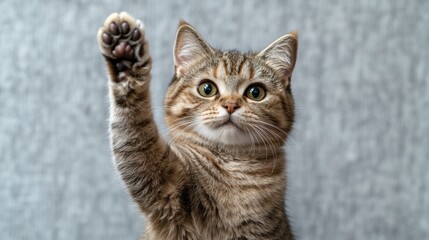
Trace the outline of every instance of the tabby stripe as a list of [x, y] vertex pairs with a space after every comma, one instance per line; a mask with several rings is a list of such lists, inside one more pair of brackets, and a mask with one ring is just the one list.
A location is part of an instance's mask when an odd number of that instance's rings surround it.
[[127, 180], [127, 178], [123, 178], [129, 185], [130, 190], [134, 196], [140, 196], [149, 195], [147, 194], [154, 190], [156, 185], [154, 180], [150, 178], [146, 177], [142, 178], [142, 177], [138, 178], [131, 180], [133, 181]]
[[124, 124], [122, 124], [118, 122], [112, 122], [110, 125], [111, 129], [116, 129], [125, 127], [122, 125]]
[[[157, 200], [157, 196], [159, 196], [159, 192], [161, 188], [159, 188], [156, 180], [157, 176], [152, 176], [143, 175], [142, 172], [129, 172], [131, 168], [137, 168], [137, 166], [130, 167], [128, 164], [119, 164], [118, 169], [119, 171], [126, 172], [128, 171], [128, 174], [122, 174], [121, 176], [123, 180], [127, 185], [130, 193], [133, 197], [139, 204], [145, 208], [150, 206], [154, 204]], [[155, 172], [151, 174], [156, 174]]]
[[184, 90], [189, 88], [190, 86], [183, 84], [182, 84], [177, 88], [179, 89], [175, 89], [174, 93], [175, 94], [171, 95], [175, 97], [167, 97], [166, 100], [166, 105], [169, 106], [173, 105], [173, 103], [177, 100], [179, 99], [176, 97], [181, 95], [181, 94]]
[[[219, 173], [224, 176], [228, 174], [227, 173], [224, 169], [223, 170], [217, 162], [216, 164], [216, 161], [212, 159], [211, 160], [212, 166], [216, 168]], [[207, 157], [206, 159], [208, 159]]]
[[287, 103], [286, 99], [282, 99], [281, 101], [281, 105], [283, 110], [283, 112], [287, 114], [289, 111], [288, 110]]
[[144, 156], [147, 152], [147, 149], [131, 149], [133, 150], [127, 149], [113, 149], [113, 154], [114, 152], [115, 156], [120, 157], [126, 159], [127, 159], [134, 156], [135, 157], [140, 157]]
[[214, 204], [212, 203], [216, 201], [214, 201], [212, 196], [207, 192], [203, 186], [202, 184], [199, 188], [200, 191], [199, 192], [200, 198], [198, 199], [203, 200], [202, 203], [205, 203], [206, 206], [212, 208], [216, 208], [216, 204]]
[[270, 188], [272, 186], [276, 184], [273, 181], [272, 183], [258, 184], [246, 184], [240, 185], [242, 184], [236, 185], [242, 190], [256, 190], [254, 189], [258, 190]]
[[171, 151], [170, 153], [170, 147], [167, 147], [164, 152], [161, 156], [159, 161], [162, 162], [166, 160], [170, 155]]
[[238, 75], [241, 75], [241, 70], [242, 72], [243, 66], [247, 63], [247, 59], [245, 56], [241, 59], [243, 60], [239, 63], [237, 73], [238, 71]]
[[250, 225], [256, 225], [261, 226], [263, 223], [259, 221], [251, 219], [246, 219], [248, 220], [245, 220], [241, 222], [240, 223], [237, 227], [241, 229], [242, 228], [246, 227]]
[[281, 230], [281, 226], [283, 226], [281, 219], [278, 219], [270, 222], [275, 223], [274, 227], [271, 229], [265, 232], [254, 233], [256, 236], [269, 238], [270, 237], [276, 236]]
[[[218, 176], [212, 171], [201, 161], [200, 162], [200, 158], [203, 158], [207, 160], [207, 161], [211, 161], [210, 160], [206, 158], [202, 155], [196, 152], [195, 153], [193, 149], [189, 149], [190, 151], [194, 153], [195, 158], [193, 159], [195, 160], [194, 162], [198, 164], [198, 166], [207, 172], [215, 181], [220, 182], [224, 184], [226, 184], [223, 180], [223, 179]], [[199, 154], [199, 158], [198, 156]]]
[[190, 215], [192, 210], [192, 205], [190, 195], [190, 191], [188, 186], [184, 186], [184, 188], [180, 191], [179, 196], [180, 196], [179, 199], [181, 208], [184, 209], [187, 214]]
[[275, 207], [265, 215], [258, 219], [262, 220], [249, 219], [242, 221], [237, 227], [244, 230], [244, 231], [249, 230], [253, 237], [257, 235], [258, 239], [263, 238], [268, 238], [270, 239], [281, 231], [281, 227], [284, 225], [282, 219], [275, 215], [280, 211]]
[[201, 200], [200, 200], [197, 205], [198, 214], [196, 214], [202, 218], [202, 222], [206, 222], [207, 214], [208, 210], [207, 209], [203, 204]]
[[159, 136], [157, 135], [152, 136], [147, 138], [143, 138], [146, 136], [141, 136], [140, 133], [138, 137], [130, 138], [126, 141], [114, 140], [112, 146], [113, 144], [113, 149], [119, 149], [132, 148], [136, 148], [143, 149], [141, 150], [147, 149], [154, 144], [158, 140]]
[[254, 77], [255, 72], [253, 66], [253, 64], [249, 64], [249, 80], [252, 80]]
[[283, 164], [277, 163], [276, 162], [276, 166], [273, 170], [273, 165], [266, 166], [264, 169], [250, 170], [242, 170], [241, 173], [249, 175], [253, 175], [254, 177], [258, 177], [267, 178], [265, 177], [271, 178], [280, 174], [283, 172], [282, 165]]
[[248, 238], [244, 236], [240, 236], [237, 240], [248, 240]]
[[153, 119], [150, 119], [148, 118], [132, 124], [134, 126], [137, 128], [143, 128], [147, 126], [151, 123], [153, 123]]
[[[154, 198], [158, 195], [155, 195], [150, 192], [156, 192], [160, 190], [157, 186], [156, 181], [154, 181], [160, 174], [151, 170], [150, 174], [156, 176], [151, 177], [146, 174], [146, 171], [133, 172], [129, 169], [138, 169], [142, 165], [136, 160], [133, 164], [125, 163], [117, 165], [120, 172], [125, 172], [128, 174], [122, 174], [122, 178], [129, 186], [130, 192], [133, 196], [138, 197], [150, 198]], [[170, 152], [168, 148], [167, 148], [164, 153], [161, 157], [161, 162], [168, 157]], [[157, 199], [152, 199], [149, 201], [153, 202]]]
[[[274, 124], [274, 125], [279, 127], [280, 125], [280, 121], [274, 116], [270, 114], [266, 114], [267, 118], [268, 117], [272, 124]], [[266, 108], [272, 111], [273, 108]], [[278, 138], [277, 136], [274, 137]]]
[[118, 140], [113, 140], [112, 148], [114, 149], [118, 149], [119, 150], [128, 148], [129, 149], [138, 148], [141, 143], [141, 139], [137, 138], [131, 138], [129, 139], [124, 141]]
[[124, 123], [120, 122], [112, 122], [110, 125], [112, 130], [113, 129], [126, 129], [134, 127], [139, 128], [143, 128], [147, 126], [148, 125], [153, 122], [153, 120], [149, 118], [145, 119], [144, 119], [137, 122], [128, 122]]
[[222, 59], [223, 64], [226, 76], [227, 75], [229, 75], [228, 69], [228, 65], [226, 60], [224, 59]]
[[214, 79], [217, 79], [218, 78], [217, 74], [219, 63], [217, 62], [215, 62], [213, 66], [213, 73]]
[[[177, 117], [175, 118], [183, 118], [190, 115], [188, 114], [195, 109], [185, 108], [183, 108], [180, 114], [175, 116]], [[172, 114], [171, 112], [170, 110], [170, 114]], [[198, 104], [197, 108], [199, 106]]]
[[[156, 203], [158, 201], [157, 196], [159, 196], [160, 192], [159, 188], [154, 187], [156, 186], [152, 186], [154, 181], [153, 180], [143, 183], [141, 183], [141, 187], [135, 188], [131, 186], [129, 188], [130, 193], [139, 204], [141, 207], [146, 208], [153, 207]], [[151, 186], [153, 187], [148, 187]]]
[[[137, 176], [140, 174], [136, 174], [129, 173], [127, 174], [122, 174], [122, 178], [125, 182], [131, 186], [138, 186], [142, 187], [146, 185], [144, 184], [140, 184], [144, 181], [141, 180], [145, 180], [148, 181], [148, 179], [145, 179], [140, 176]], [[120, 166], [119, 167], [118, 165], [118, 170], [123, 171], [127, 171], [129, 167], [121, 166], [124, 164], [120, 164]]]
[[268, 151], [268, 154], [266, 153], [262, 155], [257, 156], [254, 158], [258, 161], [262, 161], [275, 160], [282, 154], [280, 151], [276, 151], [276, 149], [274, 149], [274, 153], [270, 150], [272, 149], [266, 149], [265, 145], [264, 147], [263, 145], [261, 149], [265, 151]]
[[112, 148], [114, 153], [118, 155], [121, 155], [126, 158], [132, 156], [130, 155], [139, 154], [145, 154], [148, 150], [150, 148], [158, 141], [159, 136], [155, 134], [155, 136], [149, 138], [143, 143], [138, 143], [138, 141], [126, 141], [118, 146], [115, 146], [115, 142]]

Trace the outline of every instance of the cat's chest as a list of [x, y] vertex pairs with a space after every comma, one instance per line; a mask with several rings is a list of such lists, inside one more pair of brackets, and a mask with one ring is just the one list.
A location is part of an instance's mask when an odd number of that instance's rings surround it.
[[240, 236], [244, 230], [242, 226], [249, 222], [258, 222], [258, 217], [266, 215], [267, 210], [273, 202], [272, 198], [268, 199], [263, 192], [244, 188], [225, 187], [215, 183], [211, 185], [198, 185], [193, 188], [192, 197], [193, 199], [190, 214], [190, 219], [195, 225], [202, 239], [229, 239], [230, 236]]
[[267, 161], [260, 164], [254, 159], [243, 156], [235, 156], [229, 155], [225, 156], [213, 154], [211, 151], [201, 149], [188, 151], [192, 153], [188, 155], [182, 160], [187, 163], [189, 176], [189, 183], [187, 186], [187, 195], [184, 202], [189, 213], [189, 221], [195, 223], [204, 239], [218, 239], [212, 237], [222, 233], [228, 234], [224, 237], [238, 234], [238, 230], [243, 223], [250, 222], [257, 222], [256, 217], [266, 215], [266, 212], [275, 204], [283, 201], [283, 171], [273, 171], [273, 166]]
[[[228, 158], [223, 158], [219, 157], [216, 159], [212, 159], [211, 162], [196, 162], [191, 171], [192, 181], [193, 186], [191, 190], [193, 211], [192, 212], [195, 217], [205, 223], [217, 224], [224, 227], [231, 226], [235, 226], [246, 219], [252, 218], [255, 214], [259, 214], [263, 210], [261, 206], [268, 202], [273, 189], [266, 188], [273, 183], [274, 178], [262, 178], [256, 175], [252, 175], [252, 169], [232, 161]], [[208, 159], [202, 160], [207, 161]]]

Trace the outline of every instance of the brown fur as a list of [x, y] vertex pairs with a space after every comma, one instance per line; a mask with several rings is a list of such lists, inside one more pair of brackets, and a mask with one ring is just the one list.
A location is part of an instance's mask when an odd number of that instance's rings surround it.
[[[241, 53], [237, 51], [221, 51], [213, 49], [204, 40], [189, 24], [183, 22], [179, 25], [175, 47], [175, 59], [176, 73], [169, 87], [165, 101], [166, 121], [169, 127], [171, 140], [168, 144], [160, 136], [152, 115], [149, 90], [151, 58], [142, 26], [126, 13], [110, 15], [98, 34], [99, 45], [109, 67], [111, 142], [116, 167], [134, 200], [147, 218], [147, 228], [143, 238], [152, 240], [167, 239], [200, 240], [293, 239], [284, 206], [286, 184], [284, 142], [292, 127], [294, 116], [294, 108], [290, 85], [290, 79], [296, 58], [297, 44], [296, 33], [284, 36], [259, 53]], [[208, 78], [218, 86], [218, 94], [212, 97], [203, 97], [197, 93], [197, 86]], [[245, 96], [246, 88], [253, 83], [263, 85], [267, 94], [261, 101], [253, 101]], [[226, 114], [232, 123], [226, 127], [219, 119]], [[131, 35], [134, 28], [141, 32], [141, 38], [137, 39]], [[124, 22], [128, 24], [129, 32]]]

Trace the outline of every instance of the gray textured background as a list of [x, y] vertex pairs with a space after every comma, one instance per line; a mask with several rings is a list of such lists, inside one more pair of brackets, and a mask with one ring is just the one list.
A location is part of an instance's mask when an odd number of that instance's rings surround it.
[[293, 89], [298, 108], [297, 124], [293, 136], [288, 143], [290, 188], [287, 205], [297, 234], [302, 239], [416, 239], [429, 239], [429, 78], [429, 1], [386, 0], [338, 1], [188, 1], [184, 2], [150, 1], [30, 1], [2, 0], [0, 7], [0, 240], [42, 239], [46, 240], [97, 239], [137, 239], [144, 224], [134, 205], [129, 199], [111, 163], [107, 131], [106, 70], [95, 40], [97, 29], [111, 12], [125, 10], [144, 21], [154, 58], [153, 87], [156, 116], [162, 126], [162, 99], [173, 71], [172, 46], [178, 19], [183, 18], [193, 24], [215, 47], [259, 50], [278, 37], [294, 29], [300, 29], [300, 51], [293, 81]]

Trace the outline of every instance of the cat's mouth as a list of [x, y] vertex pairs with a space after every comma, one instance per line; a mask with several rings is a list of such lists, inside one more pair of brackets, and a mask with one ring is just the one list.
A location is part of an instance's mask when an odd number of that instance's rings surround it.
[[230, 116], [227, 118], [219, 124], [216, 128], [233, 128], [238, 130], [243, 131], [239, 125], [235, 122], [231, 116]]
[[214, 142], [237, 145], [238, 144], [247, 144], [251, 142], [253, 138], [249, 137], [248, 131], [246, 131], [247, 127], [244, 120], [243, 121], [239, 115], [235, 116], [226, 115], [213, 119], [210, 121], [202, 123], [198, 128], [198, 132], [205, 137]]

